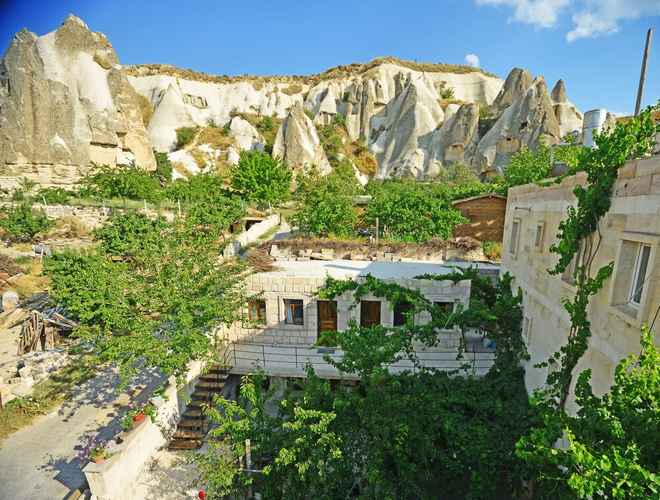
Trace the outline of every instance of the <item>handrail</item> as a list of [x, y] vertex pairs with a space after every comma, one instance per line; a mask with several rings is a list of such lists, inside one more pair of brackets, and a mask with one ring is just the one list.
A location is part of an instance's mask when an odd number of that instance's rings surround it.
[[[338, 349], [309, 345], [311, 346], [281, 345], [244, 342], [229, 342], [225, 350], [225, 357], [233, 358], [233, 369], [244, 372], [259, 368], [267, 372], [294, 372], [303, 374], [306, 366], [310, 365], [314, 368], [339, 373], [335, 367], [326, 361], [327, 356], [338, 362], [343, 358], [343, 352]], [[388, 365], [388, 369], [395, 372], [409, 370], [416, 372], [418, 366], [448, 371], [467, 369], [474, 373], [487, 371], [494, 363], [495, 355], [493, 351], [466, 351], [462, 359], [457, 359], [458, 351], [454, 350], [421, 350], [416, 352], [417, 364], [408, 359], [401, 359]]]

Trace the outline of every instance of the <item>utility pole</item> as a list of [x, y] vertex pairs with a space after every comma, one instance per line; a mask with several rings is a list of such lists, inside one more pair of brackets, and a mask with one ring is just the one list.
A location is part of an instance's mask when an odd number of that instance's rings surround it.
[[637, 95], [636, 105], [635, 110], [635, 116], [639, 115], [642, 102], [647, 71], [647, 65], [648, 57], [652, 40], [653, 30], [651, 27], [647, 32], [645, 48], [642, 62], [640, 78]]

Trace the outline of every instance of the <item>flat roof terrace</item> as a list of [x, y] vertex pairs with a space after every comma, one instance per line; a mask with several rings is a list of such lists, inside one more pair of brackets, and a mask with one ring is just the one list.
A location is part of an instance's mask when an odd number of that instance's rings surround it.
[[475, 267], [483, 271], [496, 272], [500, 269], [498, 265], [484, 263], [457, 261], [438, 262], [418, 261], [400, 261], [396, 262], [378, 261], [361, 261], [336, 259], [338, 260], [279, 261], [274, 263], [277, 269], [271, 271], [255, 273], [259, 276], [277, 278], [295, 277], [300, 278], [323, 278], [327, 276], [337, 279], [353, 279], [370, 275], [376, 278], [385, 280], [406, 279], [412, 279], [419, 275], [430, 274], [448, 274], [459, 268], [465, 269], [471, 267]]

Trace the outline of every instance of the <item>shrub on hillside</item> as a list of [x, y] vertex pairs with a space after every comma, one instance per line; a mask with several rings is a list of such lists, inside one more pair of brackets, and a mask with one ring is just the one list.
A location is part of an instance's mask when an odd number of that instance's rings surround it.
[[75, 197], [75, 193], [58, 187], [50, 187], [46, 188], [43, 188], [39, 190], [36, 196], [36, 202], [44, 202], [48, 204], [59, 204], [63, 205], [69, 203], [71, 198]]
[[198, 127], [181, 127], [176, 129], [176, 139], [177, 137], [176, 149], [180, 149], [191, 143], [195, 136], [198, 130]]
[[238, 164], [231, 170], [231, 184], [233, 189], [240, 194], [244, 199], [261, 204], [274, 205], [289, 198], [292, 178], [292, 173], [286, 164], [264, 152], [256, 151], [242, 151]]
[[146, 200], [150, 202], [157, 202], [163, 199], [163, 193], [157, 177], [142, 169], [132, 165], [128, 166], [113, 168], [106, 166], [97, 167], [92, 174], [82, 179], [80, 195], [84, 197], [88, 196], [99, 199], [123, 198], [137, 200]]
[[156, 162], [156, 168], [155, 175], [158, 179], [160, 181], [161, 185], [165, 185], [171, 182], [172, 178], [172, 174], [173, 168], [171, 163], [168, 158], [167, 153], [154, 151]]
[[33, 209], [31, 203], [24, 202], [14, 207], [5, 207], [0, 210], [0, 228], [4, 231], [5, 235], [9, 240], [17, 242], [27, 242], [33, 240], [36, 235], [44, 232], [53, 227], [54, 223], [40, 210]]

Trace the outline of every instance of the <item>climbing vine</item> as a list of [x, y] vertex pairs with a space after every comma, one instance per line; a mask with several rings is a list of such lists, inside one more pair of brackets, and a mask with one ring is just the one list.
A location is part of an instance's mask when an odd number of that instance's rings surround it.
[[[601, 243], [600, 223], [610, 209], [612, 192], [620, 169], [629, 160], [652, 153], [658, 128], [652, 118], [652, 107], [636, 118], [616, 125], [595, 138], [597, 148], [586, 151], [580, 156], [577, 170], [584, 171], [587, 177], [585, 186], [576, 186], [574, 190], [577, 205], [568, 209], [567, 217], [559, 226], [558, 241], [549, 249], [560, 258], [549, 273], [555, 275], [563, 273], [570, 267], [574, 267], [575, 296], [563, 299], [563, 305], [569, 316], [571, 324], [566, 344], [538, 367], [554, 366], [548, 373], [546, 388], [537, 392], [533, 398], [544, 424], [533, 429], [517, 443], [517, 455], [534, 468], [529, 495], [540, 498], [555, 498], [563, 490], [564, 494], [581, 498], [630, 498], [631, 492], [657, 493], [657, 478], [645, 467], [658, 461], [639, 461], [637, 440], [628, 435], [643, 422], [628, 426], [621, 405], [609, 409], [592, 395], [588, 385], [589, 371], [582, 373], [576, 385], [576, 401], [580, 408], [577, 418], [569, 416], [565, 409], [572, 385], [575, 369], [588, 348], [591, 329], [588, 313], [589, 300], [600, 291], [614, 269], [612, 261], [593, 270]], [[647, 400], [657, 400], [658, 376], [643, 381], [638, 389], [641, 394], [647, 392], [634, 404], [657, 421], [657, 403], [647, 404]], [[566, 449], [556, 449], [556, 442], [563, 437], [569, 442]], [[653, 427], [646, 424], [641, 425], [653, 435]], [[624, 368], [616, 369], [618, 378]], [[542, 486], [549, 486], [546, 492]]]
[[565, 299], [563, 304], [569, 315], [571, 323], [567, 344], [563, 346], [551, 358], [550, 362], [558, 364], [559, 368], [548, 375], [549, 396], [558, 403], [560, 409], [564, 409], [569, 395], [575, 368], [587, 349], [591, 331], [587, 313], [590, 298], [598, 292], [612, 273], [613, 263], [608, 263], [592, 274], [592, 267], [601, 244], [599, 223], [611, 207], [611, 195], [619, 170], [628, 160], [646, 155], [653, 151], [657, 129], [652, 116], [653, 108], [649, 108], [629, 122], [617, 123], [615, 127], [595, 137], [596, 147], [585, 152], [580, 156], [578, 169], [587, 173], [587, 185], [577, 185], [574, 190], [578, 206], [568, 208], [567, 217], [560, 223], [557, 242], [550, 247], [550, 251], [560, 256], [557, 264], [548, 272], [555, 275], [563, 273], [572, 262], [577, 259], [575, 281], [576, 293], [572, 299]]

